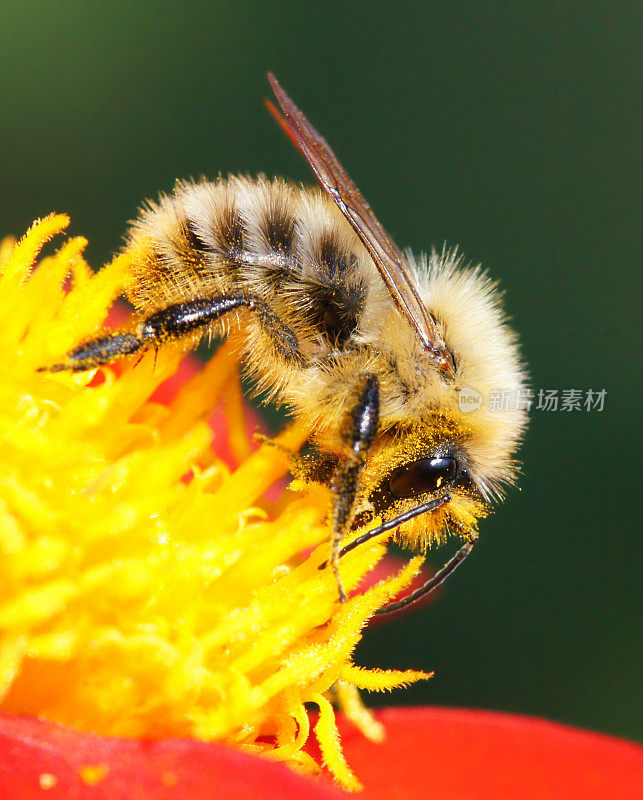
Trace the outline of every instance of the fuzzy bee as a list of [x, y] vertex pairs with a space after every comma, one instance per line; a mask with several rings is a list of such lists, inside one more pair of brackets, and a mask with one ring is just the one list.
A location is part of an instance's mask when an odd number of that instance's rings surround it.
[[[192, 347], [205, 335], [220, 334], [234, 324], [242, 328], [244, 364], [260, 388], [279, 400], [309, 425], [315, 449], [308, 460], [310, 478], [328, 482], [333, 493], [331, 563], [341, 600], [345, 599], [339, 568], [341, 554], [367, 539], [395, 527], [398, 540], [419, 550], [442, 541], [451, 530], [465, 540], [456, 554], [432, 580], [386, 610], [397, 610], [431, 591], [464, 559], [477, 539], [477, 523], [516, 475], [514, 455], [526, 423], [526, 412], [515, 404], [503, 411], [490, 410], [489, 393], [500, 390], [514, 397], [526, 387], [515, 335], [506, 322], [496, 285], [479, 269], [465, 268], [456, 252], [445, 251], [418, 259], [398, 249], [332, 151], [272, 75], [268, 76], [282, 113], [269, 103], [272, 113], [309, 162], [322, 188], [307, 188], [277, 179], [239, 177], [177, 184], [174, 193], [144, 207], [129, 233], [128, 245], [143, 253], [134, 266], [134, 283], [129, 295], [140, 316], [131, 330], [107, 333], [78, 346], [50, 370], [87, 370], [179, 340]], [[342, 549], [343, 534], [377, 516], [382, 523]], [[480, 400], [471, 412], [461, 401], [472, 393]]]

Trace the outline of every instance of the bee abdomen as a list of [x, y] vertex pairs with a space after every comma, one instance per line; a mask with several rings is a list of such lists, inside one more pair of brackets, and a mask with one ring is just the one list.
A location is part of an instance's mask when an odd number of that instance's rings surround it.
[[144, 236], [151, 241], [147, 256], [137, 267], [137, 281], [131, 297], [139, 309], [147, 312], [196, 297], [242, 291], [260, 297], [273, 306], [309, 336], [318, 334], [335, 348], [344, 346], [357, 331], [370, 287], [373, 266], [356, 236], [332, 201], [318, 191], [300, 188], [280, 181], [252, 180], [234, 177], [224, 181], [178, 185], [174, 196], [162, 198], [159, 204], [144, 211], [134, 226], [131, 240]]

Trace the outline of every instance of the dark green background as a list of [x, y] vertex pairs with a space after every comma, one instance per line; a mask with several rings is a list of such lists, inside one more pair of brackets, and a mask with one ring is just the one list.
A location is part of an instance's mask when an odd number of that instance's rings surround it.
[[420, 249], [448, 241], [488, 267], [507, 289], [507, 305], [520, 331], [536, 388], [607, 388], [604, 413], [534, 413], [523, 452], [525, 477], [495, 516], [483, 523], [480, 547], [433, 606], [369, 633], [357, 653], [361, 664], [436, 669], [435, 680], [385, 701], [496, 708], [538, 715], [630, 737], [642, 736], [641, 638], [639, 493], [640, 413], [639, 350], [635, 343], [639, 306], [640, 141], [635, 89], [639, 85], [640, 4], [621, 2], [395, 3], [233, 2], [38, 2], [3, 3], [0, 43], [1, 231], [21, 233], [34, 217], [52, 210], [71, 211], [74, 231], [90, 237], [89, 259], [98, 264], [120, 245], [122, 232], [142, 199], [189, 175], [264, 171], [310, 181], [308, 170], [262, 109], [266, 70], [271, 68], [330, 141], [398, 243]]

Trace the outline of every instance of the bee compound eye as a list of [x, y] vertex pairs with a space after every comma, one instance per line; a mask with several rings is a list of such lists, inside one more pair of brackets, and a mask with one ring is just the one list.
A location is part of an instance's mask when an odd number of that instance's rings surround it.
[[437, 456], [437, 457], [421, 459], [402, 466], [393, 471], [389, 479], [389, 492], [397, 499], [414, 497], [423, 494], [434, 492], [454, 478], [457, 471], [457, 464], [456, 459], [450, 456]]

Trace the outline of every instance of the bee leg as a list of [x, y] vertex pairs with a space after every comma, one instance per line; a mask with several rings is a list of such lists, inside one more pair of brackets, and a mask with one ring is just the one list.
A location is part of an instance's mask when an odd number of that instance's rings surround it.
[[54, 372], [67, 370], [76, 372], [90, 370], [115, 361], [137, 352], [143, 347], [144, 343], [136, 333], [121, 332], [104, 335], [85, 342], [72, 350], [68, 353], [66, 362], [38, 368], [38, 371], [49, 371]]
[[295, 359], [300, 362], [304, 360], [295, 335], [291, 328], [284, 324], [260, 298], [247, 295], [226, 295], [210, 298], [199, 298], [170, 306], [152, 314], [142, 321], [135, 332], [107, 334], [88, 341], [68, 353], [68, 361], [44, 369], [51, 371], [69, 370], [80, 371], [91, 369], [110, 363], [133, 353], [180, 339], [196, 332], [203, 331], [211, 324], [227, 313], [245, 307], [254, 312], [265, 330], [271, 337], [278, 354], [285, 359]]
[[377, 376], [370, 373], [364, 376], [358, 401], [348, 419], [344, 434], [347, 453], [345, 460], [335, 469], [331, 481], [331, 488], [335, 494], [330, 562], [337, 584], [340, 602], [345, 602], [347, 598], [339, 573], [340, 544], [343, 532], [349, 524], [357, 492], [360, 472], [376, 434], [379, 421], [379, 382]]
[[299, 348], [297, 337], [291, 328], [280, 320], [267, 303], [253, 295], [239, 294], [197, 299], [170, 306], [151, 315], [143, 321], [139, 329], [139, 335], [150, 343], [159, 344], [180, 339], [194, 333], [205, 332], [208, 327], [226, 314], [244, 307], [253, 312], [264, 330], [271, 338], [278, 355], [285, 360], [295, 360], [302, 364], [305, 359]]
[[258, 444], [273, 448], [283, 453], [299, 468], [299, 463], [301, 459], [300, 453], [297, 451], [285, 446], [274, 438], [270, 436], [257, 432], [253, 433], [253, 440]]

